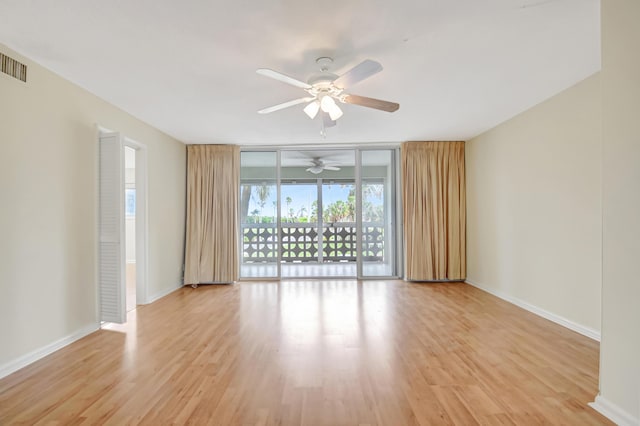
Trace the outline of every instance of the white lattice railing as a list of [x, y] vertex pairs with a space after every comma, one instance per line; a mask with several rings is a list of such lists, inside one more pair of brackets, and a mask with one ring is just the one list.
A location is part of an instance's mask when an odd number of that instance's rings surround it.
[[[281, 227], [281, 239], [276, 238], [277, 228], [275, 223], [257, 224], [242, 224], [243, 240], [243, 263], [273, 262], [277, 260], [278, 241], [280, 240], [282, 253], [281, 260], [285, 262], [314, 262], [319, 261], [332, 262], [355, 261], [357, 256], [356, 237], [356, 224], [352, 222], [325, 223], [322, 228], [321, 254], [319, 248], [317, 226], [313, 223], [283, 223]], [[380, 223], [365, 223], [363, 227], [363, 239], [362, 243], [363, 259], [367, 261], [382, 261], [384, 257], [384, 226]]]

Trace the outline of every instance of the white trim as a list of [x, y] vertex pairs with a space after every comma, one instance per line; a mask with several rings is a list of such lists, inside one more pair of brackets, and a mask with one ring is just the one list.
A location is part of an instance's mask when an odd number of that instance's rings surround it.
[[162, 298], [179, 289], [183, 287], [182, 283], [177, 285], [177, 286], [157, 293], [151, 296], [147, 302], [144, 304], [149, 304], [154, 302]]
[[400, 278], [405, 277], [405, 257], [406, 251], [404, 246], [405, 244], [404, 225], [403, 204], [402, 176], [401, 169], [401, 158], [400, 145], [393, 150], [393, 157], [395, 172], [394, 180], [395, 182], [395, 186], [394, 191], [396, 211], [394, 216], [396, 225], [395, 236], [396, 260], [396, 270], [395, 276]]
[[73, 333], [44, 346], [19, 357], [0, 366], [0, 379], [5, 377], [29, 365], [66, 346], [100, 329], [100, 324], [96, 322], [88, 325]]
[[470, 285], [495, 296], [526, 310], [569, 329], [599, 342], [601, 337], [600, 332], [594, 329], [582, 325], [558, 315], [516, 298], [508, 295], [500, 291], [494, 290], [480, 284], [475, 283], [467, 279], [465, 282]]
[[267, 151], [280, 150], [287, 151], [304, 149], [311, 150], [321, 149], [322, 150], [352, 150], [361, 148], [384, 149], [399, 149], [403, 142], [376, 142], [356, 143], [334, 144], [324, 144], [316, 142], [310, 142], [308, 143], [289, 145], [238, 145], [241, 151]]
[[597, 395], [594, 402], [589, 403], [588, 405], [615, 423], [620, 426], [636, 426], [640, 425], [640, 419], [634, 417], [630, 414], [608, 400], [602, 397], [602, 395]]
[[[358, 148], [354, 150], [355, 158], [355, 183], [356, 218], [356, 254], [363, 254], [362, 243], [362, 169], [361, 171], [362, 163], [362, 150]], [[356, 275], [359, 280], [363, 278], [363, 255], [356, 255]], [[321, 211], [317, 214], [321, 217]], [[324, 238], [317, 238], [320, 241]], [[386, 218], [383, 213], [384, 220]]]
[[136, 304], [148, 304], [148, 282], [149, 272], [148, 261], [149, 257], [148, 252], [149, 248], [148, 239], [149, 232], [148, 227], [148, 154], [146, 145], [124, 136], [124, 146], [136, 150], [135, 161], [136, 212], [135, 220], [136, 224], [136, 233], [135, 237], [136, 245]]

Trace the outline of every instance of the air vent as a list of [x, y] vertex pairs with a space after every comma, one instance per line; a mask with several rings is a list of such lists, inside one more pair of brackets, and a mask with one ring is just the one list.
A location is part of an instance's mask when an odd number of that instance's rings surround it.
[[27, 66], [10, 57], [0, 53], [0, 71], [8, 75], [24, 82], [28, 81], [27, 80]]

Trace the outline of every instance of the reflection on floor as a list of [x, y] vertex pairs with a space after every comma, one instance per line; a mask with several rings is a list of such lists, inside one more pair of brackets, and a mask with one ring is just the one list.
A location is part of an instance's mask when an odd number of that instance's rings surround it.
[[[330, 277], [357, 277], [356, 262], [341, 262], [339, 263], [282, 263], [281, 268], [282, 278], [307, 278]], [[246, 278], [264, 278], [277, 276], [277, 268], [275, 263], [264, 263], [262, 264], [245, 264], [241, 265], [241, 277]], [[363, 271], [365, 276], [387, 277], [392, 276], [392, 269], [391, 265], [377, 262], [373, 263], [363, 263]]]
[[608, 421], [587, 405], [598, 392], [599, 343], [463, 283], [416, 284], [395, 280], [295, 280], [184, 287], [151, 304], [129, 312], [127, 324], [111, 324], [0, 380], [0, 425], [58, 424], [161, 425], [476, 425], [609, 425]]
[[128, 312], [136, 308], [136, 263], [134, 262], [131, 263], [127, 262], [126, 265], [126, 308], [127, 312]]

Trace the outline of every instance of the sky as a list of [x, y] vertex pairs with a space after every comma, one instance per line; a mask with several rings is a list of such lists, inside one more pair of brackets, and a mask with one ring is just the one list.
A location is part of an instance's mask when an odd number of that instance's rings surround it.
[[[310, 215], [312, 208], [312, 203], [317, 199], [317, 186], [315, 183], [311, 184], [281, 184], [282, 210], [282, 215], [285, 217], [290, 208], [297, 214], [302, 208], [306, 208], [306, 215]], [[323, 185], [323, 206], [326, 206], [338, 200], [342, 200], [346, 201], [352, 185], [330, 184]], [[276, 212], [275, 202], [276, 202], [277, 193], [274, 185], [261, 213], [262, 216], [275, 216]], [[249, 214], [256, 209], [260, 210], [259, 199], [253, 195], [249, 204]], [[368, 200], [370, 201], [377, 202], [382, 205], [382, 199]], [[291, 202], [288, 206], [286, 202], [287, 197], [291, 197]]]

